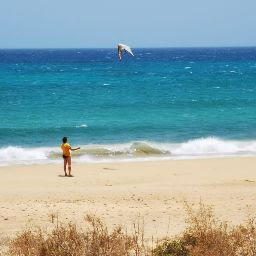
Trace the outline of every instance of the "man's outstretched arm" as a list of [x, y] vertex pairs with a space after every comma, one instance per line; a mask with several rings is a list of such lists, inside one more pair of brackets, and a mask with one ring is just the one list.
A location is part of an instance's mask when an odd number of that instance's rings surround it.
[[70, 148], [71, 151], [75, 151], [80, 149], [80, 147], [76, 147], [78, 148]]

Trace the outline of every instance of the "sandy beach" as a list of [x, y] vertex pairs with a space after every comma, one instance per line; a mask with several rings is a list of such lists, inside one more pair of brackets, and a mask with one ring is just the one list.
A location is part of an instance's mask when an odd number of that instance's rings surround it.
[[0, 218], [0, 228], [1, 236], [12, 235], [16, 232], [28, 227], [40, 227], [49, 228], [56, 224], [56, 216], [58, 216], [58, 221], [64, 223], [71, 221], [82, 225], [85, 214], [94, 214], [106, 221], [107, 225], [111, 227], [121, 224], [131, 230], [134, 222], [144, 222], [145, 235], [160, 238], [167, 234], [174, 235], [184, 230], [185, 224], [184, 199], [191, 204], [198, 204], [201, 199], [204, 204], [212, 205], [217, 216], [234, 224], [241, 223], [247, 216], [248, 212], [256, 209], [255, 201], [256, 197], [256, 157], [243, 157], [239, 158], [229, 158], [207, 159], [135, 162], [89, 164], [73, 164], [73, 178], [63, 177], [62, 165], [19, 165], [0, 168], [0, 205], [1, 209]]

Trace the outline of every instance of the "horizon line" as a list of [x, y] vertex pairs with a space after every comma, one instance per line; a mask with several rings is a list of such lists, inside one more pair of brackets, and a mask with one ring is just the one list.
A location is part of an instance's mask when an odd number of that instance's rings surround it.
[[[131, 47], [134, 49], [190, 49], [209, 48], [256, 48], [256, 45], [252, 46], [248, 46], [244, 45], [246, 46], [164, 46], [144, 47]], [[88, 49], [114, 49], [117, 47], [25, 47], [17, 48], [13, 47], [7, 48], [9, 47], [4, 48], [0, 47], [0, 50], [61, 50], [84, 49], [84, 50]]]

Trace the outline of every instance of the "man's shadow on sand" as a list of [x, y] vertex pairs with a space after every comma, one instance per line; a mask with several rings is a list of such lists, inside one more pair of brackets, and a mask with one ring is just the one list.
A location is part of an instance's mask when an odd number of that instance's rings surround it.
[[[67, 176], [68, 178], [75, 177], [73, 175], [69, 176], [62, 175], [58, 175], [58, 177], [66, 178]], [[103, 170], [117, 170], [113, 168], [110, 168], [104, 167]]]

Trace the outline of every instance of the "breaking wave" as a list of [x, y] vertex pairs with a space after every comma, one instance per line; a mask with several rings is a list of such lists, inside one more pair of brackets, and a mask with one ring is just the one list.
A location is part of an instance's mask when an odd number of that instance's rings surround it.
[[[256, 140], [245, 141], [225, 140], [214, 137], [209, 137], [207, 138], [203, 138], [191, 140], [181, 143], [168, 143], [146, 142], [134, 142], [121, 144], [101, 145], [87, 145], [81, 146], [81, 150], [73, 152], [72, 156], [74, 162], [89, 162], [112, 161], [128, 161], [139, 160], [164, 159], [192, 158], [195, 157], [213, 157], [247, 155], [256, 155]], [[4, 148], [0, 148], [0, 165], [21, 164], [35, 164], [60, 162], [62, 160], [60, 148], [55, 147], [33, 148], [25, 148], [13, 146], [11, 146]]]

